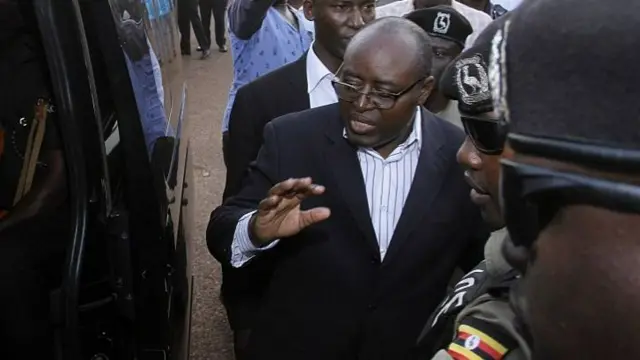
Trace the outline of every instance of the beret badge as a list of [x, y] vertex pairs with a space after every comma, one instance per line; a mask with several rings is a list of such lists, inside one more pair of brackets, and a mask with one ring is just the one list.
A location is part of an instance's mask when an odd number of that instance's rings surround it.
[[448, 33], [451, 22], [451, 14], [443, 12], [438, 12], [438, 13], [434, 21], [433, 28], [433, 32], [443, 34], [447, 35], [446, 34]]
[[491, 95], [489, 84], [489, 78], [487, 74], [485, 61], [480, 54], [475, 54], [474, 56], [462, 59], [456, 62], [456, 76], [455, 80], [460, 96], [459, 100], [466, 104], [471, 106], [490, 99]]

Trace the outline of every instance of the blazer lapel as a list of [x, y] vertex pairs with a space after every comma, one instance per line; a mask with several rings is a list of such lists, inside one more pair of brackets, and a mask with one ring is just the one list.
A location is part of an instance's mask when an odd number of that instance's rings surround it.
[[329, 124], [327, 128], [328, 148], [325, 154], [327, 166], [333, 174], [334, 182], [339, 189], [339, 195], [345, 203], [363, 235], [368, 246], [374, 253], [378, 260], [380, 255], [377, 239], [372, 225], [364, 181], [359, 161], [357, 155], [357, 149], [353, 146], [344, 138], [343, 131], [344, 128], [338, 112], [338, 104], [332, 105], [337, 110], [332, 120], [327, 119]]
[[395, 229], [389, 248], [384, 260], [385, 265], [397, 255], [400, 248], [418, 226], [430, 207], [435, 197], [438, 193], [444, 180], [444, 175], [448, 166], [440, 152], [445, 140], [443, 132], [431, 113], [422, 108], [422, 144], [419, 158], [413, 181], [400, 218]]
[[291, 76], [288, 77], [288, 85], [283, 89], [278, 90], [281, 91], [285, 91], [288, 95], [288, 100], [295, 110], [294, 112], [305, 110], [310, 108], [308, 89], [306, 66], [307, 53], [305, 53], [297, 60], [292, 65]]

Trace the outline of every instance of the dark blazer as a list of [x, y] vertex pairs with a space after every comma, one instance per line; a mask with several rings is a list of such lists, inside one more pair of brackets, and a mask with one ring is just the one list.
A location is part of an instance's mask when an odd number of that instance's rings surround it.
[[239, 218], [256, 207], [273, 185], [288, 178], [311, 176], [316, 183], [326, 186], [324, 195], [304, 200], [302, 209], [325, 205], [333, 211], [330, 218], [280, 242], [266, 253], [275, 258], [274, 269], [262, 307], [251, 334], [249, 350], [251, 359], [286, 359], [325, 360], [332, 359], [397, 360], [407, 356], [427, 318], [445, 294], [448, 281], [457, 265], [469, 270], [483, 258], [482, 250], [488, 233], [484, 232], [478, 209], [469, 200], [469, 190], [454, 156], [464, 138], [461, 130], [423, 109], [423, 136], [421, 153], [411, 189], [386, 256], [382, 261], [369, 213], [363, 179], [355, 148], [345, 140], [337, 103], [284, 116], [267, 124], [264, 133], [264, 144], [252, 169], [245, 187], [213, 212], [207, 232], [208, 246], [218, 259], [229, 262], [232, 239]]
[[[242, 187], [242, 181], [246, 176], [250, 163], [255, 160], [263, 141], [264, 126], [270, 121], [285, 114], [301, 111], [309, 108], [306, 73], [306, 54], [299, 59], [259, 78], [240, 88], [236, 95], [230, 116], [227, 149], [227, 161], [226, 183], [223, 195], [223, 200], [238, 193]], [[231, 326], [235, 330], [250, 328], [269, 281], [273, 267], [271, 256], [261, 256], [259, 259], [240, 269], [229, 268], [222, 260], [223, 280], [221, 291], [223, 300]]]
[[276, 118], [291, 113], [309, 109], [310, 105], [307, 88], [306, 61], [306, 52], [301, 58], [261, 77], [240, 88], [237, 92], [231, 112], [229, 122], [228, 159], [225, 189], [223, 195], [223, 200], [238, 193], [242, 186], [242, 181], [245, 176], [251, 162], [255, 160], [263, 141], [263, 131], [266, 124]]

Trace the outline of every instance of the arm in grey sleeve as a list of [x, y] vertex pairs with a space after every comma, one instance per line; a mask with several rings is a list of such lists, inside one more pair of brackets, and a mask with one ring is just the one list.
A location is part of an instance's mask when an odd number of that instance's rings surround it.
[[249, 235], [249, 225], [252, 215], [257, 211], [252, 211], [241, 217], [236, 227], [231, 248], [231, 265], [235, 268], [240, 268], [259, 253], [273, 248], [280, 240], [275, 240], [266, 246], [258, 248], [252, 242]]
[[248, 40], [253, 34], [259, 30], [266, 15], [268, 10], [276, 0], [232, 0], [228, 10], [229, 29], [237, 37], [243, 40]]

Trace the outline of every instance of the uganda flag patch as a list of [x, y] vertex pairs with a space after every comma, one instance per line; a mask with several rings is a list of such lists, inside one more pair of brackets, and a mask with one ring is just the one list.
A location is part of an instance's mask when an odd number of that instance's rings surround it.
[[447, 351], [452, 358], [456, 360], [500, 360], [511, 350], [517, 346], [517, 341], [510, 336], [497, 324], [483, 321], [478, 319], [471, 318], [469, 319], [464, 319], [458, 328], [455, 339], [449, 346]]

